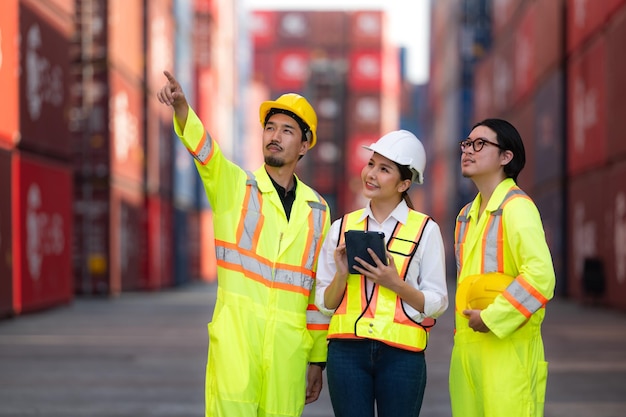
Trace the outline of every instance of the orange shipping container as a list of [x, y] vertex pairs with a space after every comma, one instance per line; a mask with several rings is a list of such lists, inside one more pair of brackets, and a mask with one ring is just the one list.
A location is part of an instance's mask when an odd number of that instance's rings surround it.
[[19, 55], [18, 51], [19, 45], [19, 34], [18, 25], [19, 21], [18, 12], [18, 0], [6, 0], [2, 2], [2, 10], [0, 15], [0, 91], [2, 91], [2, 111], [0, 111], [0, 143], [12, 148], [19, 140], [19, 93], [18, 89], [19, 85]]
[[108, 20], [107, 30], [108, 32], [108, 49], [111, 66], [128, 78], [138, 80], [143, 78], [145, 58], [144, 37], [143, 39], [144, 27], [144, 1], [111, 0], [107, 0]]

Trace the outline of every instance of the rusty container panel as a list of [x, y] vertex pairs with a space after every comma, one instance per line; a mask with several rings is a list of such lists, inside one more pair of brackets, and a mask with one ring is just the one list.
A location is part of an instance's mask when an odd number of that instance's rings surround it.
[[567, 228], [569, 235], [567, 239], [567, 268], [568, 272], [567, 291], [568, 296], [581, 301], [585, 301], [592, 297], [596, 299], [604, 299], [606, 292], [606, 283], [602, 273], [598, 273], [602, 268], [606, 271], [611, 241], [606, 237], [611, 235], [607, 229], [606, 219], [609, 195], [605, 192], [609, 174], [604, 170], [595, 170], [583, 175], [569, 178], [567, 188]]
[[107, 23], [108, 39], [108, 49], [110, 65], [125, 76], [135, 80], [139, 80], [143, 78], [145, 60], [144, 35], [144, 1], [108, 0], [108, 19]]
[[567, 70], [567, 89], [568, 93], [567, 114], [568, 135], [566, 139], [568, 174], [575, 175], [605, 165], [607, 158], [607, 88], [606, 83], [607, 67], [606, 43], [604, 37], [597, 37], [593, 43], [579, 55], [568, 63]]
[[621, 162], [613, 166], [609, 173], [608, 183], [609, 187], [608, 194], [608, 222], [607, 229], [612, 233], [608, 237], [607, 249], [608, 248], [606, 269], [608, 302], [610, 306], [626, 312], [626, 184], [623, 179], [626, 177], [626, 159]]
[[0, 15], [0, 90], [3, 96], [0, 114], [0, 142], [7, 147], [13, 148], [19, 140], [19, 16], [18, 0], [7, 0], [2, 3], [2, 11]]
[[14, 305], [17, 313], [21, 313], [44, 309], [71, 302], [73, 296], [72, 273], [72, 216], [73, 190], [72, 173], [68, 166], [59, 164], [48, 158], [22, 152], [13, 155], [13, 175], [14, 215], [13, 219], [14, 273]]
[[12, 224], [12, 190], [13, 182], [11, 165], [12, 163], [12, 151], [0, 148], [0, 319], [14, 314], [13, 299], [13, 262], [12, 258], [13, 254], [12, 245], [13, 241]]
[[31, 8], [27, 3], [21, 3], [20, 8], [20, 70], [19, 89], [21, 98], [19, 107], [20, 115], [20, 148], [37, 153], [69, 160], [71, 153], [71, 139], [69, 130], [70, 84], [71, 80], [70, 69], [70, 34], [56, 23], [49, 12]]
[[564, 30], [564, 0], [538, 0], [536, 4], [536, 19], [534, 40], [535, 60], [536, 64], [535, 69], [535, 73], [538, 80], [542, 79], [546, 73], [549, 73], [561, 65], [564, 54], [563, 46]]
[[175, 249], [173, 231], [173, 212], [171, 202], [158, 196], [149, 196], [146, 198], [147, 228], [147, 236], [146, 245], [147, 255], [145, 258], [147, 265], [146, 275], [145, 273], [141, 288], [151, 290], [172, 287], [174, 275], [172, 254]]
[[345, 48], [347, 43], [349, 24], [349, 16], [347, 12], [341, 11], [313, 11], [309, 12], [311, 29], [311, 41], [314, 46], [320, 48]]
[[143, 137], [143, 94], [141, 85], [126, 77], [120, 72], [111, 69], [109, 74], [110, 84], [109, 109], [110, 150], [111, 158], [111, 172], [113, 177], [131, 181], [137, 183], [143, 183], [144, 148]]
[[626, 154], [626, 134], [624, 128], [624, 115], [626, 115], [626, 75], [626, 54], [623, 53], [626, 39], [626, 6], [624, 6], [616, 16], [607, 31], [607, 106], [608, 140], [608, 154], [612, 160], [620, 160], [624, 158]]

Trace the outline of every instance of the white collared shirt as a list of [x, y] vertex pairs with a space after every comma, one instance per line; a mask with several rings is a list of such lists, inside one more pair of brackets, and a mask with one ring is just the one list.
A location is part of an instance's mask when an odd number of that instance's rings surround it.
[[[424, 312], [420, 312], [403, 301], [403, 305], [406, 312], [412, 319], [419, 322], [425, 317], [437, 318], [448, 308], [448, 295], [446, 282], [444, 245], [439, 226], [431, 219], [426, 225], [416, 253], [409, 265], [406, 282], [413, 287], [423, 292], [425, 301], [424, 306]], [[334, 251], [337, 247], [341, 224], [341, 218], [333, 222], [324, 242], [318, 260], [316, 287], [316, 306], [325, 314], [330, 315], [335, 311], [324, 306], [324, 292], [333, 280], [336, 270], [334, 259]], [[403, 199], [382, 223], [378, 223], [372, 214], [369, 202], [364, 211], [362, 220], [368, 217], [368, 231], [382, 231], [385, 235], [385, 244], [393, 232], [397, 222], [405, 224], [410, 210]], [[367, 280], [367, 292], [371, 291], [373, 283]]]

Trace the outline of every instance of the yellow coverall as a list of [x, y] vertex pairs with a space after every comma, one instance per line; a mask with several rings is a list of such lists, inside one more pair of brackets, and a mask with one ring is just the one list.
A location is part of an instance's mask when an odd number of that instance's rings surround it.
[[190, 109], [183, 133], [174, 117], [175, 131], [196, 160], [196, 164], [214, 214], [214, 229], [218, 271], [217, 299], [212, 321], [209, 325], [209, 346], [206, 376], [206, 415], [224, 417], [261, 417], [300, 416], [304, 408], [307, 362], [326, 362], [326, 339], [329, 319], [314, 306], [314, 288], [317, 256], [330, 224], [330, 214], [326, 202], [312, 189], [297, 179], [296, 196], [289, 221], [279, 197], [264, 166], [250, 174], [225, 158], [216, 142], [206, 133], [197, 115]]
[[554, 269], [539, 213], [532, 200], [520, 190], [509, 177], [498, 184], [479, 220], [480, 193], [468, 207], [464, 208], [457, 219], [455, 248], [457, 263], [457, 286], [468, 276], [490, 272], [500, 272], [516, 278], [506, 290], [495, 298], [494, 302], [481, 312], [481, 318], [490, 330], [488, 333], [474, 332], [468, 325], [468, 318], [461, 313], [465, 307], [457, 305], [455, 312], [456, 329], [451, 359], [449, 384], [453, 417], [543, 417], [547, 376], [547, 367], [541, 335], [541, 324], [545, 315], [545, 305], [553, 295], [555, 283]]

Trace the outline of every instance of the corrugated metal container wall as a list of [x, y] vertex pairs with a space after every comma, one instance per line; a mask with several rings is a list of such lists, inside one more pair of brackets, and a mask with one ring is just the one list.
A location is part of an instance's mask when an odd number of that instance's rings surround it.
[[525, 0], [495, 0], [493, 3], [493, 9], [492, 13], [493, 19], [493, 28], [494, 38], [496, 38], [504, 32], [509, 32], [511, 27], [511, 22], [521, 4]]
[[609, 224], [607, 228], [612, 234], [608, 236], [607, 270], [607, 276], [611, 278], [607, 281], [607, 291], [609, 304], [622, 310], [626, 310], [626, 183], [623, 181], [626, 176], [626, 160], [614, 166], [609, 173], [608, 183], [609, 185], [608, 211], [607, 215]]
[[569, 62], [567, 66], [568, 81], [567, 85], [568, 93], [567, 113], [568, 127], [567, 147], [568, 175], [576, 175], [590, 169], [603, 166], [607, 159], [607, 122], [606, 115], [607, 111], [606, 68], [606, 45], [604, 37], [597, 37], [592, 44]]
[[345, 46], [346, 39], [349, 35], [348, 32], [349, 26], [349, 17], [345, 12], [323, 11], [311, 11], [307, 13], [310, 17], [311, 33], [311, 38], [314, 43], [311, 47], [329, 50], [342, 50]]
[[578, 300], [582, 300], [591, 295], [596, 295], [601, 297], [605, 296], [605, 277], [590, 273], [585, 274], [585, 261], [599, 262], [606, 271], [607, 264], [607, 255], [612, 243], [604, 237], [612, 235], [606, 228], [606, 219], [609, 196], [606, 189], [608, 176], [604, 170], [595, 170], [586, 174], [572, 178], [568, 181], [567, 198], [567, 228], [569, 232], [567, 252], [568, 266], [568, 295]]
[[146, 269], [141, 286], [142, 288], [153, 290], [171, 286], [173, 281], [173, 269], [172, 252], [174, 249], [173, 212], [170, 200], [162, 198], [157, 195], [146, 196], [146, 210], [145, 208], [147, 229], [146, 250], [149, 255], [145, 257]]
[[280, 94], [292, 91], [303, 92], [308, 75], [309, 68], [309, 63], [311, 59], [311, 52], [310, 48], [302, 47], [290, 47], [288, 48], [281, 48], [273, 52], [272, 77], [270, 85], [273, 90]]
[[29, 312], [70, 302], [73, 297], [72, 272], [72, 213], [73, 189], [71, 169], [50, 159], [22, 152], [13, 154], [13, 213], [14, 305], [16, 313]]
[[13, 301], [13, 263], [12, 256], [13, 252], [12, 247], [13, 238], [12, 229], [12, 187], [13, 183], [12, 174], [12, 151], [0, 148], [0, 319], [10, 316], [14, 314]]
[[477, 121], [494, 116], [494, 95], [493, 91], [494, 87], [493, 70], [494, 54], [487, 54], [476, 66], [474, 80], [474, 95], [473, 116], [473, 120]]
[[535, 141], [535, 153], [526, 155], [535, 161], [534, 179], [536, 188], [541, 188], [546, 183], [550, 183], [561, 180], [565, 175], [564, 156], [564, 88], [563, 72], [555, 71], [545, 82], [538, 87], [535, 96], [534, 135], [529, 139]]
[[607, 31], [607, 105], [608, 153], [610, 160], [622, 160], [626, 154], [626, 134], [624, 128], [624, 117], [626, 114], [626, 76], [626, 56], [624, 49], [626, 38], [626, 6], [624, 6], [616, 16]]
[[276, 37], [277, 14], [273, 11], [268, 11], [254, 10], [252, 13], [250, 32], [254, 48], [255, 48], [255, 54], [257, 49], [261, 49], [265, 47], [271, 47], [274, 45]]
[[514, 67], [514, 51], [515, 51], [512, 33], [509, 32], [502, 35], [498, 42], [494, 47], [493, 89], [494, 99], [494, 113], [501, 115], [511, 107], [513, 102], [514, 82], [515, 78]]
[[382, 133], [381, 127], [382, 101], [380, 92], [359, 92], [357, 91], [350, 94], [347, 101], [347, 125], [350, 131], [357, 133], [369, 133], [378, 134]]
[[55, 12], [49, 10], [41, 4], [36, 8], [22, 1], [19, 10], [20, 38], [20, 79], [19, 83], [20, 99], [20, 137], [19, 148], [68, 160], [71, 154], [71, 141], [69, 130], [70, 59], [69, 54], [70, 41], [73, 31], [72, 20], [59, 19]]
[[524, 168], [519, 175], [517, 182], [520, 187], [528, 193], [532, 195], [534, 189], [535, 179], [534, 177], [536, 161], [533, 155], [535, 155], [535, 134], [534, 130], [535, 122], [534, 118], [536, 113], [533, 100], [528, 100], [521, 105], [515, 108], [515, 111], [511, 112], [510, 116], [505, 115], [504, 118], [510, 121], [518, 131], [522, 139], [525, 148], [526, 162]]
[[2, 111], [0, 111], [0, 143], [4, 143], [7, 146], [13, 148], [19, 140], [19, 26], [18, 0], [5, 0], [2, 4], [2, 11], [0, 15], [0, 52], [1, 56], [0, 65], [0, 91], [2, 91], [3, 101]]
[[276, 42], [274, 46], [286, 47], [291, 46], [305, 47], [311, 43], [311, 33], [310, 14], [304, 11], [279, 11], [275, 13], [277, 26], [272, 29], [276, 32]]

